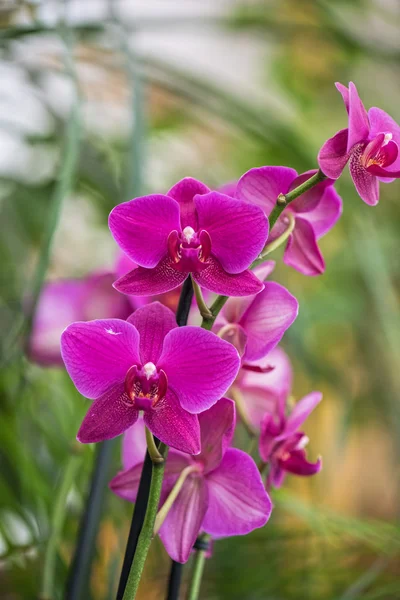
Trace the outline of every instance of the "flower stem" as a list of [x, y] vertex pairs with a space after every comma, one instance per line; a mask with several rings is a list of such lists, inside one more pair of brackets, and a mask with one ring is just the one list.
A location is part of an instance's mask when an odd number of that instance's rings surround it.
[[51, 529], [45, 553], [42, 585], [40, 597], [41, 600], [52, 600], [56, 595], [54, 583], [55, 579], [55, 571], [57, 555], [57, 551], [66, 514], [66, 505], [67, 497], [73, 484], [81, 463], [81, 456], [79, 451], [74, 449], [65, 467], [55, 500], [54, 509], [51, 521]]
[[[195, 554], [194, 563], [191, 582], [190, 583], [188, 595], [188, 600], [196, 600], [199, 598], [199, 594], [201, 585], [202, 576], [204, 571], [206, 555], [206, 549], [198, 549]], [[210, 538], [206, 533], [199, 539], [203, 542], [208, 542]]]
[[160, 510], [159, 511], [156, 518], [154, 528], [154, 536], [158, 533], [169, 511], [180, 492], [185, 481], [189, 475], [193, 472], [198, 470], [198, 465], [190, 465], [183, 469], [180, 474], [175, 484]]
[[215, 320], [219, 313], [222, 308], [227, 301], [229, 296], [225, 296], [219, 295], [216, 299], [212, 305], [211, 304], [210, 310], [211, 316], [206, 318], [203, 317], [203, 321], [202, 322], [201, 327], [207, 330], [211, 330], [214, 324]]
[[146, 426], [145, 428], [145, 432], [147, 447], [151, 460], [154, 463], [159, 463], [164, 461], [163, 457], [160, 453], [155, 442], [153, 435]]
[[266, 244], [259, 258], [252, 263], [251, 268], [254, 268], [265, 261], [265, 258], [272, 252], [286, 242], [286, 241], [292, 233], [295, 227], [295, 219], [293, 214], [289, 211], [287, 214], [288, 222], [289, 220], [288, 226], [284, 232], [277, 238], [270, 243]]
[[281, 213], [288, 205], [291, 202], [301, 195], [306, 192], [319, 183], [327, 178], [320, 169], [314, 175], [287, 194], [286, 195], [280, 194], [277, 199], [275, 206], [269, 216], [270, 231], [272, 229]]
[[192, 283], [197, 304], [200, 313], [203, 318], [203, 319], [207, 319], [212, 318], [213, 315], [204, 300], [200, 286], [192, 279]]
[[161, 443], [158, 449], [164, 461], [160, 463], [153, 463], [152, 468], [152, 474], [149, 494], [146, 513], [135, 554], [126, 585], [123, 600], [134, 600], [137, 592], [143, 571], [144, 566], [151, 543], [154, 536], [153, 531], [160, 499], [163, 478], [165, 466], [165, 460], [168, 452], [168, 448], [165, 444]]

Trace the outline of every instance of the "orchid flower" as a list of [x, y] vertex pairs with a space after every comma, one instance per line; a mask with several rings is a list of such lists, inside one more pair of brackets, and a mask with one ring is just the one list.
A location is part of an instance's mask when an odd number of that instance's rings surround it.
[[[251, 457], [243, 451], [229, 447], [235, 427], [235, 405], [231, 400], [223, 398], [211, 408], [198, 416], [200, 426], [202, 452], [196, 456], [185, 455], [174, 450], [170, 450], [166, 463], [163, 487], [160, 507], [164, 504], [182, 474], [186, 475], [178, 495], [172, 504], [161, 526], [159, 534], [169, 555], [173, 560], [183, 563], [187, 561], [197, 536], [201, 530], [216, 538], [247, 534], [256, 528], [262, 527], [268, 520], [271, 512], [271, 501], [265, 489], [256, 465]], [[138, 431], [138, 424], [126, 433], [130, 444], [124, 443], [124, 470], [115, 477], [110, 484], [111, 489], [122, 498], [135, 502], [138, 488], [144, 455], [143, 436]]]
[[185, 178], [176, 184], [166, 195], [156, 194], [137, 198], [117, 206], [112, 210], [109, 219], [111, 233], [123, 251], [139, 266], [115, 282], [114, 286], [120, 292], [133, 295], [155, 295], [177, 288], [190, 275], [201, 286], [218, 294], [244, 296], [258, 293], [263, 289], [263, 285], [248, 268], [264, 247], [268, 234], [268, 222], [262, 211], [258, 208], [215, 191], [211, 192], [203, 183], [191, 178]]
[[236, 379], [231, 388], [230, 393], [237, 403], [240, 415], [252, 429], [255, 434], [259, 432], [266, 413], [275, 413], [280, 405], [284, 405], [291, 392], [292, 382], [292, 369], [289, 358], [281, 348], [277, 347], [262, 359], [248, 363], [243, 362]]
[[399, 154], [400, 138], [400, 126], [385, 112], [379, 108], [373, 107], [366, 111], [354, 84], [350, 81], [349, 88], [339, 83], [335, 84], [343, 99], [348, 115], [348, 128], [342, 129], [324, 143], [318, 155], [318, 161], [321, 169], [326, 176], [336, 180], [340, 176], [345, 166], [349, 162], [350, 173], [357, 191], [363, 201], [372, 206], [377, 204], [379, 200], [379, 181], [389, 183], [400, 176], [400, 158]]
[[31, 360], [43, 366], [64, 366], [60, 350], [60, 340], [63, 330], [71, 323], [75, 321], [96, 319], [104, 317], [126, 319], [132, 311], [129, 299], [116, 292], [111, 286], [116, 276], [111, 272], [93, 273], [84, 279], [67, 279], [47, 282], [43, 287], [35, 313], [29, 342], [28, 353]]
[[[264, 290], [255, 296], [242, 298], [229, 298], [219, 314], [213, 328], [214, 332], [234, 345], [242, 358], [243, 362], [247, 363], [262, 358], [272, 350], [281, 340], [285, 332], [296, 319], [298, 312], [298, 303], [295, 297], [284, 287], [274, 282], [265, 282]], [[272, 260], [257, 268], [257, 275], [264, 278], [271, 272], [275, 264]]]
[[274, 413], [267, 413], [262, 421], [259, 443], [259, 449], [262, 460], [269, 463], [269, 472], [267, 482], [267, 489], [271, 486], [280, 487], [284, 479], [286, 472], [302, 476], [309, 476], [318, 473], [322, 467], [321, 457], [314, 463], [307, 461], [305, 447], [308, 442], [307, 436], [299, 430], [302, 425], [312, 411], [322, 399], [322, 394], [318, 392], [312, 392], [297, 403], [288, 417], [285, 416], [283, 410], [279, 410]]
[[[286, 206], [269, 235], [269, 241], [274, 241], [284, 233], [290, 226], [294, 228], [289, 236], [283, 259], [287, 265], [306, 275], [319, 275], [325, 271], [325, 263], [317, 242], [324, 235], [332, 228], [342, 213], [342, 201], [333, 186], [333, 180], [324, 180]], [[317, 171], [309, 171], [300, 175], [293, 169], [286, 167], [271, 167], [267, 166], [251, 169], [241, 177], [237, 185], [235, 193], [236, 197], [261, 207], [268, 216], [272, 211], [280, 194], [286, 194], [313, 176]]]
[[81, 426], [77, 438], [84, 443], [97, 442], [115, 437], [127, 430], [138, 418], [140, 412], [144, 411], [144, 421], [148, 429], [162, 442], [185, 452], [195, 454], [200, 451], [199, 426], [196, 414], [212, 406], [227, 390], [236, 376], [240, 362], [237, 351], [233, 346], [212, 333], [196, 327], [177, 327], [174, 314], [160, 303], [156, 302], [139, 309], [125, 321], [113, 319], [74, 323], [64, 331], [61, 341], [62, 356], [69, 374], [79, 392], [94, 401]]

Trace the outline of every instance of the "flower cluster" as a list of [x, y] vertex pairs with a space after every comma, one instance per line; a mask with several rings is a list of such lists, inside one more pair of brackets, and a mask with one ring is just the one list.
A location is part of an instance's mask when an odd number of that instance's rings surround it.
[[[91, 275], [86, 280], [50, 283], [40, 301], [31, 342], [31, 355], [44, 364], [55, 364], [61, 359], [53, 343], [59, 329], [72, 320], [61, 336], [61, 356], [78, 391], [93, 401], [77, 435], [82, 443], [100, 442], [123, 434], [123, 470], [112, 479], [111, 489], [125, 500], [136, 501], [146, 448], [154, 448], [159, 441], [169, 447], [155, 528], [173, 560], [186, 562], [200, 531], [215, 538], [244, 534], [266, 523], [271, 513], [270, 489], [281, 486], [286, 473], [307, 476], [320, 472], [322, 461], [309, 462], [305, 449], [308, 439], [301, 427], [322, 398], [315, 390], [296, 403], [292, 400], [292, 371], [289, 359], [278, 344], [298, 315], [298, 300], [282, 285], [266, 280], [276, 264], [264, 258], [280, 244], [286, 244], [282, 261], [308, 277], [323, 273], [326, 266], [317, 241], [335, 225], [342, 212], [342, 201], [334, 186], [347, 161], [358, 193], [368, 205], [379, 202], [379, 181], [389, 182], [400, 176], [400, 127], [385, 113], [375, 107], [366, 112], [353, 83], [348, 88], [337, 83], [348, 113], [348, 125], [323, 145], [318, 156], [320, 170], [300, 174], [286, 166], [265, 166], [248, 170], [238, 181], [213, 192], [197, 179], [184, 178], [167, 193], [144, 196], [116, 206], [109, 216], [110, 231], [123, 253], [116, 262], [114, 290], [110, 286], [111, 272]], [[175, 312], [182, 284], [190, 276], [204, 326], [176, 326]], [[251, 455], [235, 447], [235, 428], [243, 426], [258, 444], [259, 468]], [[209, 309], [201, 291], [220, 295]], [[54, 306], [65, 307], [61, 320], [54, 319]]]

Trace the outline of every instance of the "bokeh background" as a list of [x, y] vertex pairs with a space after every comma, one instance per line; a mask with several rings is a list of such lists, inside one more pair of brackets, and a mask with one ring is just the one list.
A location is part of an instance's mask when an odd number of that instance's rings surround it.
[[[400, 122], [400, 6], [397, 0], [279, 0], [71, 1], [0, 1], [0, 254], [1, 283], [0, 584], [2, 597], [11, 600], [37, 598], [41, 587], [44, 550], [50, 533], [55, 497], [73, 449], [72, 443], [87, 406], [61, 368], [43, 368], [28, 360], [25, 353], [32, 322], [31, 300], [40, 295], [44, 281], [65, 277], [83, 277], [89, 272], [114, 266], [117, 250], [107, 229], [107, 216], [113, 205], [149, 191], [165, 191], [182, 176], [191, 175], [214, 187], [235, 179], [252, 166], [287, 165], [302, 171], [315, 167], [318, 149], [327, 138], [346, 125], [346, 113], [333, 82], [354, 80], [366, 106], [380, 106]], [[246, 537], [217, 542], [205, 572], [201, 598], [255, 600], [384, 600], [399, 599], [400, 311], [400, 182], [381, 186], [381, 203], [372, 209], [359, 200], [346, 170], [336, 186], [344, 201], [344, 216], [321, 243], [327, 266], [324, 276], [309, 279], [280, 263], [272, 277], [289, 288], [300, 300], [300, 315], [282, 343], [294, 363], [296, 399], [311, 389], [322, 389], [325, 398], [306, 425], [312, 459], [321, 453], [325, 462], [322, 474], [310, 479], [288, 478], [282, 490], [273, 494], [275, 510], [268, 526]], [[133, 508], [106, 491], [91, 577], [85, 598], [113, 599]], [[79, 453], [80, 466], [65, 507], [65, 522], [56, 563], [57, 599], [61, 597], [87, 492], [96, 448], [87, 446]], [[140, 593], [142, 599], [163, 598], [170, 561], [158, 540], [153, 545]], [[109, 478], [120, 468], [119, 441], [115, 442]], [[185, 568], [184, 591], [191, 564]]]

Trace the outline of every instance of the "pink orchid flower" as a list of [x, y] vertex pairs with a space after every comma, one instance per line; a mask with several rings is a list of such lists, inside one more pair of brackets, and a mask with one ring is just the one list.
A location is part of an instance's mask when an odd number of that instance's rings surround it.
[[297, 403], [288, 417], [284, 415], [283, 407], [275, 413], [267, 413], [262, 421], [259, 443], [259, 450], [262, 460], [269, 463], [269, 472], [267, 482], [268, 489], [272, 486], [277, 488], [281, 486], [286, 473], [290, 473], [302, 476], [309, 476], [318, 473], [322, 467], [321, 457], [314, 463], [307, 461], [305, 447], [308, 442], [307, 436], [299, 429], [312, 411], [318, 405], [323, 395], [319, 392], [312, 392]]
[[[294, 219], [294, 229], [288, 239], [283, 259], [287, 265], [306, 275], [312, 276], [322, 274], [325, 269], [325, 263], [317, 242], [324, 235], [332, 228], [342, 213], [342, 201], [333, 186], [333, 180], [326, 180], [319, 183], [313, 188], [288, 204], [279, 217], [269, 236], [269, 241], [273, 241], [281, 235], [289, 226], [289, 213]], [[300, 175], [293, 169], [286, 167], [269, 166], [251, 169], [241, 177], [237, 185], [235, 194], [237, 198], [261, 207], [269, 216], [274, 207], [279, 194], [286, 194], [316, 173], [316, 171], [309, 171]]]
[[277, 347], [270, 352], [262, 359], [243, 364], [231, 389], [235, 398], [240, 404], [242, 414], [255, 433], [260, 431], [262, 422], [267, 412], [271, 414], [275, 413], [280, 405], [284, 405], [291, 392], [292, 382], [292, 369], [290, 361], [287, 355], [281, 348]]
[[232, 383], [239, 369], [240, 361], [236, 349], [210, 332], [194, 327], [177, 327], [174, 314], [160, 303], [156, 302], [139, 309], [125, 321], [114, 319], [75, 323], [66, 328], [61, 339], [61, 351], [66, 368], [78, 391], [94, 401], [81, 426], [77, 438], [84, 443], [97, 442], [115, 437], [127, 430], [138, 418], [140, 412], [144, 411], [144, 421], [149, 430], [163, 442], [185, 452], [195, 454], [200, 451], [199, 426], [196, 414], [207, 409], [223, 395]]
[[268, 222], [261, 209], [215, 191], [211, 192], [203, 183], [191, 178], [185, 178], [179, 182], [165, 195], [158, 194], [137, 198], [117, 206], [112, 211], [109, 218], [109, 226], [112, 234], [122, 250], [139, 266], [115, 282], [116, 289], [126, 294], [137, 295], [155, 295], [177, 288], [190, 274], [199, 285], [215, 293], [233, 296], [244, 296], [257, 293], [263, 289], [263, 284], [247, 269], [264, 247], [268, 234]]
[[111, 287], [115, 277], [113, 272], [103, 272], [92, 274], [82, 279], [67, 279], [47, 282], [44, 286], [36, 309], [28, 350], [29, 359], [43, 366], [64, 366], [60, 350], [60, 340], [63, 330], [73, 321], [88, 320], [107, 317], [125, 319], [131, 314], [132, 308], [128, 298], [118, 293]]
[[[244, 363], [248, 363], [265, 357], [281, 340], [285, 332], [296, 319], [298, 312], [298, 303], [295, 297], [284, 287], [274, 282], [265, 282], [264, 290], [255, 296], [242, 298], [229, 298], [218, 316], [213, 329], [221, 338], [232, 343], [238, 351]], [[255, 269], [255, 273], [262, 281], [272, 271], [275, 265], [274, 261], [269, 261]]]
[[[256, 528], [262, 527], [268, 520], [271, 512], [271, 501], [265, 489], [256, 465], [250, 456], [243, 451], [229, 447], [235, 427], [235, 405], [231, 400], [223, 398], [212, 407], [199, 415], [202, 452], [196, 456], [185, 455], [174, 450], [170, 451], [167, 459], [160, 507], [164, 503], [183, 470], [188, 469], [189, 473], [160, 530], [160, 536], [168, 553], [173, 560], [183, 563], [187, 561], [197, 536], [201, 530], [216, 538], [247, 534]], [[144, 456], [143, 437], [136, 424], [126, 435], [124, 446], [124, 470], [113, 479], [110, 486], [113, 491], [124, 499], [135, 502]]]
[[357, 191], [363, 201], [372, 206], [377, 204], [379, 200], [379, 181], [389, 183], [400, 176], [400, 158], [399, 154], [400, 138], [400, 126], [385, 112], [379, 108], [373, 107], [366, 111], [353, 82], [349, 82], [349, 89], [339, 83], [335, 84], [343, 99], [348, 115], [348, 128], [340, 130], [322, 146], [318, 156], [318, 161], [321, 169], [325, 175], [336, 180], [341, 174], [345, 166], [349, 161], [350, 173]]

